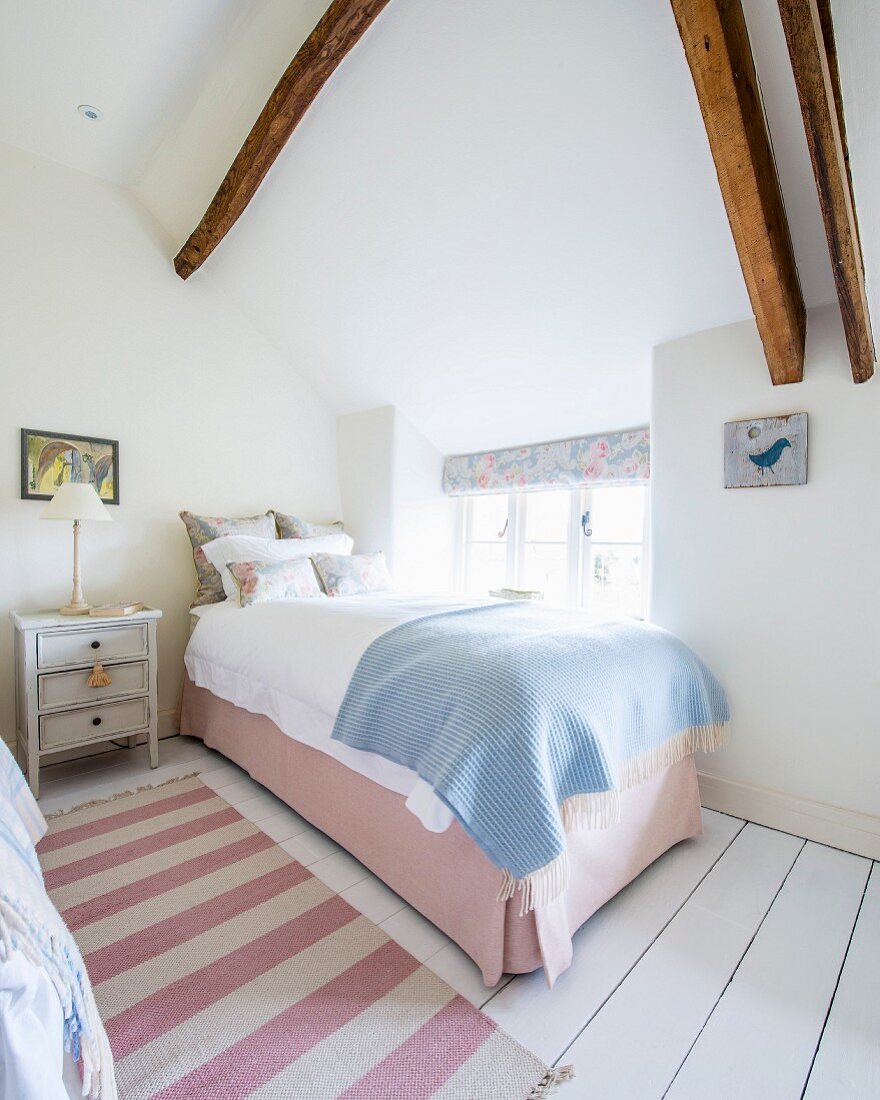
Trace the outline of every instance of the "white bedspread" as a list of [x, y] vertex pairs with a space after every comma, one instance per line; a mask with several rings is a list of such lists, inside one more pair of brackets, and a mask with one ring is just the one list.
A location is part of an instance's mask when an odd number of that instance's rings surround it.
[[185, 665], [193, 683], [242, 708], [269, 717], [286, 735], [328, 754], [356, 772], [407, 798], [407, 806], [430, 831], [443, 832], [453, 820], [449, 810], [413, 771], [377, 755], [348, 747], [330, 740], [334, 721], [359, 659], [372, 641], [394, 626], [426, 614], [471, 606], [479, 602], [384, 593], [364, 596], [264, 603], [241, 608], [226, 602], [195, 608], [199, 621], [186, 650]]

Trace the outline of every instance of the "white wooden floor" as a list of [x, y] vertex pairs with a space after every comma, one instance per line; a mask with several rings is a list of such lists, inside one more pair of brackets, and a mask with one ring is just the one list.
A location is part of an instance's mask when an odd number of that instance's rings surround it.
[[493, 991], [485, 988], [477, 970], [460, 949], [345, 852], [228, 761], [190, 738], [174, 738], [160, 743], [160, 769], [150, 772], [145, 748], [113, 750], [97, 757], [46, 767], [41, 772], [44, 814], [193, 771], [313, 872], [548, 1063], [574, 1063], [578, 1074], [559, 1099], [694, 1100], [877, 1100], [880, 1096], [880, 873], [871, 861], [710, 811], [704, 811], [705, 835], [675, 847], [595, 915], [576, 936], [574, 964], [550, 992], [541, 973], [504, 979]]

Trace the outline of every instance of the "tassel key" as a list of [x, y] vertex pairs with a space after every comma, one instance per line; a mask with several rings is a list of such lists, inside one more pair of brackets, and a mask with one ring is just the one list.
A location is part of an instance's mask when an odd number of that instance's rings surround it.
[[106, 687], [112, 683], [112, 678], [105, 670], [99, 660], [96, 660], [94, 667], [87, 681], [87, 686], [93, 688]]

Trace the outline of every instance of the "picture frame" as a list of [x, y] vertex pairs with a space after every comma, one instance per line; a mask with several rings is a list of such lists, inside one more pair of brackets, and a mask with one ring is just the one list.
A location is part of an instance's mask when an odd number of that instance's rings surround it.
[[120, 503], [119, 488], [119, 441], [72, 433], [56, 432], [22, 428], [20, 434], [21, 478], [21, 500], [50, 501], [58, 487], [66, 481], [85, 482], [93, 485], [103, 503], [116, 505]]
[[783, 416], [758, 418], [725, 423], [724, 488], [749, 488], [804, 485], [807, 481], [807, 447], [808, 417], [806, 413], [796, 413]]

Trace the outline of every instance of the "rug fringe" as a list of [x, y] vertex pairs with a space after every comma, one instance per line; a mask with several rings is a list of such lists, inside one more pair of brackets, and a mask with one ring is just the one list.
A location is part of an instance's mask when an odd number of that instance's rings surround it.
[[59, 810], [43, 816], [47, 822], [73, 813], [83, 809], [110, 803], [124, 797], [164, 787], [173, 783], [198, 776], [200, 772], [193, 772], [185, 775], [176, 776], [157, 784], [145, 784], [132, 789], [122, 791], [103, 799], [95, 799], [83, 802], [67, 810]]
[[570, 1081], [576, 1076], [572, 1065], [549, 1069], [541, 1080], [530, 1093], [527, 1100], [541, 1100], [554, 1094], [560, 1085]]

